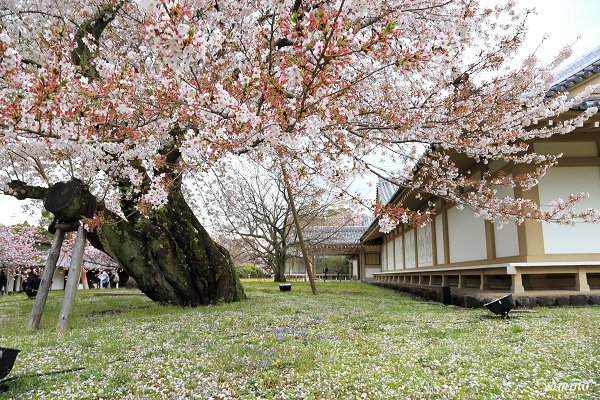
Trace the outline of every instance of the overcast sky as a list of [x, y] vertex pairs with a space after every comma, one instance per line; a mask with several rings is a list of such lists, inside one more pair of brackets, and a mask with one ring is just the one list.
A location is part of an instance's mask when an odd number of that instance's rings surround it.
[[600, 1], [596, 0], [517, 0], [521, 7], [536, 8], [538, 15], [532, 17], [529, 24], [528, 36], [525, 45], [531, 48], [535, 47], [545, 35], [549, 37], [540, 49], [540, 58], [549, 62], [561, 47], [568, 44], [573, 44], [573, 54], [570, 61], [578, 58], [600, 45]]
[[[525, 46], [532, 49], [539, 44], [543, 37], [547, 35], [547, 39], [540, 49], [538, 56], [544, 61], [550, 61], [564, 45], [573, 44], [573, 54], [566, 64], [580, 57], [600, 45], [600, 0], [518, 0], [521, 6], [530, 8], [535, 6], [539, 15], [532, 16], [529, 22], [529, 31]], [[0, 223], [7, 225], [21, 222], [27, 219], [32, 223], [36, 222], [40, 215], [39, 211], [33, 211], [28, 214], [23, 212], [22, 206], [24, 202], [19, 201], [11, 197], [0, 195]]]

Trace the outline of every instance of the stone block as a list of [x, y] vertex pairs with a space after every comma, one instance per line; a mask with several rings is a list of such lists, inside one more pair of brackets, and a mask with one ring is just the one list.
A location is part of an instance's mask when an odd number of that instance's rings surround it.
[[537, 306], [536, 298], [527, 296], [521, 296], [515, 299], [515, 303], [517, 307], [529, 308], [533, 308]]
[[535, 298], [538, 305], [544, 307], [551, 307], [556, 305], [556, 297], [552, 296], [540, 296]]
[[570, 297], [564, 296], [560, 296], [556, 298], [556, 305], [560, 307], [570, 306], [571, 305], [571, 301]]
[[593, 305], [600, 305], [600, 295], [590, 295], [588, 298], [588, 304]]
[[587, 305], [588, 301], [587, 296], [585, 295], [571, 295], [570, 298], [570, 302], [572, 306], [582, 306]]
[[465, 296], [464, 299], [464, 304], [466, 308], [478, 308], [483, 307], [484, 302], [480, 299], [476, 297], [470, 296]]

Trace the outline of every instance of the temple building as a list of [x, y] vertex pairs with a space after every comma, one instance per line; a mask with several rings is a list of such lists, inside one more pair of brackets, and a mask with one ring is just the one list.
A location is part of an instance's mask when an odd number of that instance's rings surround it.
[[[378, 198], [385, 204], [401, 205], [412, 210], [424, 210], [428, 202], [435, 204], [435, 218], [424, 227], [400, 226], [386, 235], [380, 232], [376, 219], [361, 237], [362, 244], [381, 243], [380, 252], [376, 255], [366, 252], [361, 257], [361, 279], [417, 285], [447, 285], [462, 288], [478, 288], [482, 290], [501, 290], [516, 293], [543, 290], [568, 290], [586, 292], [600, 288], [600, 224], [578, 224], [572, 226], [529, 220], [519, 226], [511, 222], [500, 229], [498, 224], [476, 217], [467, 208], [462, 209], [437, 198], [420, 199], [409, 190], [395, 187], [388, 183], [379, 183]], [[544, 154], [564, 154], [532, 190], [502, 188], [497, 195], [502, 197], [511, 196], [534, 200], [538, 204], [545, 205], [558, 198], [567, 198], [570, 194], [589, 193], [590, 197], [580, 203], [576, 209], [600, 208], [600, 115], [597, 114], [570, 133], [532, 141], [533, 151]], [[589, 85], [600, 84], [600, 46], [560, 73], [549, 94], [566, 91], [573, 97]], [[475, 177], [485, 171], [508, 174], [521, 172], [519, 168], [499, 160], [484, 165], [459, 154], [453, 154], [452, 159], [462, 171], [469, 171]], [[550, 125], [572, 118], [588, 107], [600, 107], [600, 88], [596, 90], [585, 102], [556, 118], [539, 121], [536, 126]]]

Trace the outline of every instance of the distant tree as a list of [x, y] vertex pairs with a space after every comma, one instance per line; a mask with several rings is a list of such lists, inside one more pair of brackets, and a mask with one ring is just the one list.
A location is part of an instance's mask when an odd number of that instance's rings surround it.
[[259, 263], [254, 254], [253, 250], [250, 248], [245, 240], [239, 237], [234, 237], [230, 235], [225, 235], [220, 232], [216, 232], [215, 238], [229, 253], [235, 266], [254, 264], [264, 265], [263, 263]]
[[260, 268], [253, 265], [237, 265], [236, 269], [240, 278], [264, 278], [265, 276], [264, 270]]
[[317, 258], [317, 270], [322, 273], [334, 278], [339, 274], [347, 274], [349, 270], [348, 261], [348, 257], [344, 256], [328, 256], [326, 257]]
[[[212, 217], [212, 223], [219, 237], [229, 237], [228, 242], [234, 244], [229, 250], [237, 253], [259, 265], [264, 265], [272, 269], [275, 282], [285, 281], [284, 269], [290, 247], [295, 245], [295, 230], [287, 194], [282, 179], [281, 171], [277, 163], [268, 163], [269, 168], [249, 160], [241, 164], [212, 169], [215, 174], [212, 181], [202, 190], [204, 202], [202, 206]], [[297, 185], [295, 198], [302, 226], [319, 225], [329, 220], [341, 220], [345, 213], [337, 196], [315, 177], [307, 177]]]

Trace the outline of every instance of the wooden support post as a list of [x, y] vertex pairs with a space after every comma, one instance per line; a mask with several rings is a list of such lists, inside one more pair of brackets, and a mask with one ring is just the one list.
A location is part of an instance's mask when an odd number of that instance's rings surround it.
[[72, 311], [74, 304], [76, 292], [78, 287], [81, 275], [81, 270], [86, 240], [86, 232], [82, 223], [78, 229], [75, 244], [73, 249], [67, 282], [65, 292], [57, 325], [57, 330], [63, 332], [67, 329], [68, 321]]
[[295, 205], [293, 194], [286, 170], [284, 166], [283, 161], [281, 161], [281, 166], [283, 178], [286, 189], [288, 196], [288, 201], [292, 214], [294, 222], [296, 228], [296, 232], [306, 267], [311, 289], [313, 295], [317, 295], [317, 291], [315, 283], [314, 275], [314, 271], [311, 264], [306, 247], [303, 236], [302, 229], [299, 219], [297, 211]]
[[449, 284], [449, 278], [446, 274], [442, 274], [442, 286], [448, 286]]
[[488, 276], [483, 273], [485, 272], [481, 272], [480, 275], [480, 290], [487, 290], [489, 285], [489, 281]]
[[516, 271], [512, 276], [512, 281], [511, 292], [514, 293], [521, 293], [525, 292], [525, 291], [522, 280], [522, 275], [520, 271], [516, 270]]
[[45, 266], [42, 277], [34, 303], [33, 308], [29, 317], [28, 328], [32, 330], [37, 330], [39, 327], [43, 310], [48, 296], [48, 293], [52, 284], [52, 279], [56, 269], [61, 247], [64, 237], [64, 231], [60, 228], [56, 228], [51, 247]]
[[587, 276], [587, 271], [585, 267], [579, 267], [577, 272], [576, 275], [576, 290], [584, 292], [588, 292], [590, 291], [590, 287], [588, 283]]
[[466, 276], [459, 273], [458, 278], [458, 288], [466, 288]]

